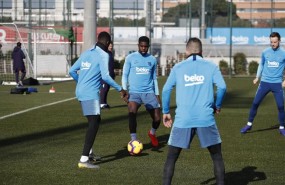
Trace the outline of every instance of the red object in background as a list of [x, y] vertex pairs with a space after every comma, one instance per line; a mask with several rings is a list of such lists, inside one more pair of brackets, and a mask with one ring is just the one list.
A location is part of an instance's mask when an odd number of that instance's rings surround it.
[[[68, 31], [68, 29], [67, 28], [59, 27], [34, 27], [32, 33], [32, 40], [36, 39], [41, 42], [68, 42], [68, 40], [67, 36], [62, 36], [65, 34], [60, 34], [55, 31], [58, 30], [64, 30]], [[0, 43], [14, 43], [19, 41], [19, 34], [24, 42], [28, 42], [28, 29], [26, 28], [18, 28], [19, 32], [18, 34], [18, 32], [14, 26], [0, 26]], [[77, 39], [77, 42], [83, 42], [83, 27], [73, 27], [74, 33]], [[97, 32], [96, 39], [98, 35], [98, 34], [103, 31], [109, 32], [110, 31], [109, 27], [97, 27]]]

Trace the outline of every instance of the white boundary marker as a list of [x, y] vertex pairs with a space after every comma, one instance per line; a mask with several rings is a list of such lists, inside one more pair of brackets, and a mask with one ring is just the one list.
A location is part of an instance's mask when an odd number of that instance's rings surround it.
[[46, 104], [44, 105], [38, 106], [24, 110], [10, 114], [0, 117], [0, 121], [1, 120], [17, 115], [25, 113], [33, 110], [38, 109], [49, 106], [65, 102], [76, 99], [76, 97], [72, 97], [74, 98], [71, 98], [55, 102]]

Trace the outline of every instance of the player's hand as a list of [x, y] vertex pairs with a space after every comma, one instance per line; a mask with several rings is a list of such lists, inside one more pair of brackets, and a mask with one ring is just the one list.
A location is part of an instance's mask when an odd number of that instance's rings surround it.
[[172, 124], [172, 119], [170, 114], [163, 114], [163, 123], [165, 127], [170, 128], [171, 128]]
[[122, 89], [120, 92], [121, 97], [127, 104], [128, 102], [129, 95], [127, 91]]
[[214, 111], [215, 114], [220, 114], [221, 110], [220, 108], [215, 108]]
[[282, 87], [285, 88], [285, 79], [282, 83]]
[[253, 81], [253, 84], [256, 85], [259, 80], [260, 79], [256, 77]]

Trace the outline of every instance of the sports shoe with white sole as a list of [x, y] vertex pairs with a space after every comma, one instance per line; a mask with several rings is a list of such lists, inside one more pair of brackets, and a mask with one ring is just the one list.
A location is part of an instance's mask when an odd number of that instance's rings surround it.
[[247, 125], [243, 127], [240, 131], [243, 135], [244, 134], [251, 130], [252, 128], [252, 126]]
[[101, 168], [97, 165], [94, 165], [93, 163], [88, 160], [89, 161], [83, 162], [79, 161], [78, 163], [78, 167], [81, 168], [97, 169]]
[[279, 129], [279, 133], [284, 136], [285, 136], [285, 129]]

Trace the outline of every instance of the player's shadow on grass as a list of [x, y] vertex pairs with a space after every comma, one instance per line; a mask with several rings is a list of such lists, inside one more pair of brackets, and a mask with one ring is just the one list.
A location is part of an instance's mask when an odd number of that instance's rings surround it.
[[[251, 182], [258, 181], [263, 181], [267, 179], [266, 175], [264, 172], [256, 171], [257, 167], [253, 166], [246, 166], [248, 167], [244, 167], [241, 171], [233, 172], [229, 172], [225, 174], [225, 185], [247, 185]], [[215, 180], [215, 178], [212, 178], [200, 183], [202, 184], [200, 185], [216, 185]]]
[[269, 131], [270, 130], [274, 130], [279, 128], [279, 124], [275, 125], [274, 125], [270, 127], [262, 129], [254, 130], [250, 130], [252, 131], [247, 132], [247, 134], [258, 132]]
[[157, 147], [152, 147], [151, 143], [144, 144], [143, 146], [143, 150], [141, 154], [133, 156], [131, 156], [127, 150], [127, 147], [123, 147], [123, 149], [119, 150], [115, 153], [110, 155], [102, 156], [102, 161], [98, 161], [97, 164], [100, 164], [110, 162], [112, 161], [121, 159], [127, 157], [141, 157], [149, 155], [149, 153], [145, 150], [149, 150], [156, 152], [162, 152], [160, 149], [166, 146], [167, 144], [168, 139], [169, 135], [167, 134], [165, 135], [159, 136], [157, 137], [159, 141], [159, 146]]

